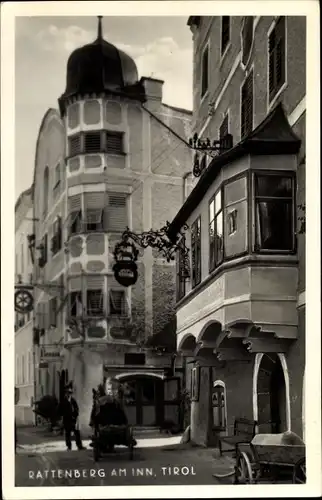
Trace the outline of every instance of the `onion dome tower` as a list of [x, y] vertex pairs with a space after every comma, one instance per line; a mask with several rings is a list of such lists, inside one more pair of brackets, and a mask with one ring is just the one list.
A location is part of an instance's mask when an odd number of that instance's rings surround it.
[[70, 56], [67, 63], [67, 68], [66, 87], [65, 91], [59, 99], [59, 104], [61, 115], [64, 116], [68, 105], [78, 99], [90, 95], [110, 95], [112, 94], [142, 101], [145, 101], [145, 93], [143, 85], [139, 81], [137, 68], [135, 63], [131, 57], [113, 45], [103, 39], [102, 32], [102, 16], [98, 16], [98, 31], [96, 40], [93, 42], [75, 50]]

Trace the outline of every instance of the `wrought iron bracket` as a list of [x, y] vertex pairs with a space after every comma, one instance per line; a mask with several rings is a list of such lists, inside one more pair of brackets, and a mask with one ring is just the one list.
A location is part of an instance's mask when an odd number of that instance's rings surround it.
[[202, 173], [205, 168], [205, 164], [202, 164], [199, 157], [201, 153], [206, 154], [212, 158], [213, 158], [232, 148], [233, 146], [233, 138], [231, 134], [227, 134], [221, 139], [212, 141], [208, 138], [204, 139], [200, 139], [196, 132], [193, 137], [189, 139], [189, 145], [195, 152], [193, 168], [193, 175], [198, 178]]
[[[125, 255], [134, 262], [137, 260], [139, 252], [135, 245], [135, 244], [144, 249], [150, 247], [158, 250], [168, 262], [175, 260], [177, 252], [180, 254], [182, 266], [181, 267], [181, 275], [182, 279], [188, 279], [190, 276], [190, 268], [189, 249], [186, 247], [185, 242], [184, 233], [180, 232], [177, 236], [177, 240], [174, 242], [168, 237], [168, 233], [170, 224], [167, 220], [165, 225], [159, 230], [155, 230], [145, 231], [141, 233], [136, 233], [132, 231], [127, 227], [123, 233], [120, 241], [115, 245], [114, 252], [114, 257], [116, 262], [120, 261], [120, 256]], [[181, 230], [185, 230], [189, 227], [185, 225]]]

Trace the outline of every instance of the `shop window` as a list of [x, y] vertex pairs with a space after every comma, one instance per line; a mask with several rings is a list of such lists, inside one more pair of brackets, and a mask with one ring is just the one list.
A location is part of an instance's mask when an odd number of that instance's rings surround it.
[[208, 90], [209, 84], [209, 48], [207, 45], [204, 50], [202, 55], [201, 68], [201, 98], [205, 95]]
[[254, 30], [253, 26], [254, 22], [254, 17], [252, 16], [245, 16], [243, 20], [242, 35], [242, 61], [244, 65], [245, 66], [246, 66], [250, 58], [251, 51], [253, 42]]
[[295, 251], [294, 188], [294, 177], [285, 175], [275, 175], [255, 174], [254, 182], [255, 190], [255, 250], [259, 251], [280, 252], [290, 252]]
[[51, 250], [53, 255], [55, 255], [62, 247], [62, 226], [61, 217], [57, 216], [55, 220], [53, 226], [53, 235], [51, 241]]
[[72, 291], [69, 295], [69, 306], [70, 316], [73, 317], [79, 317], [83, 315], [83, 309], [82, 292], [80, 291]]
[[286, 49], [285, 51], [286, 41], [286, 18], [281, 16], [269, 36], [268, 44], [269, 70], [269, 101], [272, 101], [285, 82], [286, 71], [285, 70], [286, 62], [285, 57]]
[[212, 272], [223, 260], [223, 221], [222, 198], [222, 192], [223, 191], [219, 190], [210, 202], [209, 207], [209, 272]]
[[92, 316], [102, 316], [104, 313], [104, 304], [103, 306], [104, 299], [104, 295], [102, 290], [87, 290], [87, 315]]
[[226, 407], [226, 393], [224, 385], [215, 382], [212, 393], [212, 398], [213, 420], [213, 426], [218, 430], [225, 431], [227, 426]]
[[230, 16], [222, 16], [221, 19], [221, 55], [223, 55], [225, 51], [228, 46], [230, 39]]
[[125, 315], [126, 312], [125, 293], [124, 291], [116, 290], [111, 290], [110, 293], [109, 297], [110, 307], [110, 314], [113, 315], [117, 316], [121, 316]]
[[241, 139], [243, 139], [250, 134], [253, 128], [253, 71], [251, 71], [245, 81], [242, 87], [241, 92]]
[[199, 284], [201, 280], [201, 218], [199, 217], [191, 226], [191, 245], [192, 267], [192, 289]]

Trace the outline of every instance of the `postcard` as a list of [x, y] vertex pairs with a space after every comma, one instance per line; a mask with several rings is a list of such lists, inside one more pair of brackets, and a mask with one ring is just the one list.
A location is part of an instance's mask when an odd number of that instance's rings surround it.
[[321, 364], [320, 293], [320, 226], [319, 139], [318, 6], [316, 2], [158, 1], [73, 2], [7, 2], [2, 5], [1, 54], [2, 242], [2, 354], [3, 490], [5, 499], [68, 498], [307, 497], [321, 495]]

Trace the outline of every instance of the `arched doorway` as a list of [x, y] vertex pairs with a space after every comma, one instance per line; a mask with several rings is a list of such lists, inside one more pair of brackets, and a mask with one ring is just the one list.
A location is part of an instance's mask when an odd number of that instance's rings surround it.
[[[285, 369], [281, 361], [281, 355], [273, 353], [259, 355], [255, 363], [254, 382], [255, 401], [254, 408], [254, 418], [258, 423], [258, 431], [261, 433], [278, 433], [283, 432], [289, 429], [289, 408], [288, 393], [289, 395], [288, 381], [285, 376]], [[285, 362], [284, 356], [282, 359]]]

